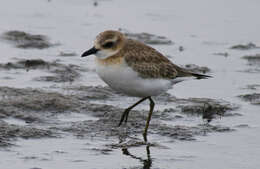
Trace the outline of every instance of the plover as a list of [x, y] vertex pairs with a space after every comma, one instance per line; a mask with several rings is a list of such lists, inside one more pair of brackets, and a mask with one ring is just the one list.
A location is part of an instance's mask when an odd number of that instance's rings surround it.
[[129, 113], [135, 106], [148, 99], [150, 102], [150, 109], [143, 134], [144, 140], [147, 143], [147, 132], [155, 104], [151, 96], [156, 96], [167, 91], [169, 89], [176, 83], [181, 81], [185, 78], [191, 77], [199, 79], [204, 79], [210, 77], [210, 76], [195, 73], [182, 68], [172, 63], [169, 59], [153, 48], [145, 44], [138, 41], [126, 38], [120, 31], [108, 30], [101, 33], [97, 36], [93, 47], [82, 54], [82, 58], [92, 54], [96, 54], [96, 70], [101, 79], [113, 89], [129, 96], [140, 97], [140, 100], [126, 109], [121, 116], [119, 127], [124, 121], [126, 124]]

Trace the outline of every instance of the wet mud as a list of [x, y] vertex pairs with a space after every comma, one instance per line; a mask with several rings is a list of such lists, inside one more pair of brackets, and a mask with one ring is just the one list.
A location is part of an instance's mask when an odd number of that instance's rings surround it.
[[55, 83], [68, 82], [72, 82], [78, 78], [80, 77], [80, 72], [84, 72], [88, 70], [82, 68], [79, 66], [71, 64], [66, 65], [61, 63], [59, 63], [59, 61], [48, 62], [41, 59], [31, 59], [29, 60], [20, 60], [16, 62], [9, 62], [4, 64], [0, 64], [0, 69], [4, 70], [21, 69], [28, 71], [37, 69], [45, 71], [55, 75], [45, 76], [40, 76], [34, 79], [34, 80], [38, 81], [57, 82]]
[[[0, 101], [0, 118], [3, 120], [10, 118], [17, 119], [24, 121], [25, 125], [29, 125], [33, 128], [25, 126], [17, 133], [13, 137], [21, 137], [21, 138], [59, 136], [52, 133], [67, 132], [79, 138], [91, 137], [110, 138], [108, 137], [120, 138], [123, 142], [130, 138], [134, 142], [128, 146], [140, 145], [138, 143], [146, 144], [139, 139], [143, 131], [148, 112], [147, 110], [134, 110], [130, 112], [128, 123], [118, 128], [119, 120], [124, 109], [111, 105], [90, 103], [91, 99], [111, 99], [121, 97], [121, 95], [114, 92], [107, 87], [103, 87], [99, 86], [95, 87], [92, 86], [86, 87], [72, 88], [68, 90], [80, 91], [81, 95], [78, 95], [76, 91], [72, 94], [66, 95], [56, 92], [50, 92], [42, 90], [29, 88], [23, 89], [4, 87], [0, 87], [0, 95], [2, 99]], [[173, 101], [182, 104], [173, 109], [166, 109], [162, 111], [155, 111], [149, 129], [149, 134], [153, 134], [168, 137], [173, 140], [194, 140], [197, 135], [204, 135], [209, 132], [221, 132], [232, 131], [233, 129], [223, 126], [203, 124], [203, 120], [200, 125], [192, 126], [178, 126], [164, 124], [163, 120], [171, 120], [178, 119], [188, 114], [193, 115], [200, 116], [210, 121], [217, 115], [224, 117], [226, 113], [235, 109], [231, 104], [221, 102], [216, 100], [195, 98], [187, 99], [179, 99], [166, 94], [163, 96], [164, 100], [160, 100], [160, 96], [154, 99], [162, 103], [166, 98], [168, 102]], [[69, 114], [72, 113], [78, 113], [96, 118], [96, 120], [71, 121], [60, 121], [58, 117], [61, 114]], [[2, 123], [2, 137], [12, 137], [9, 133], [19, 127], [14, 125], [10, 125], [6, 123]], [[3, 145], [13, 144], [12, 143], [2, 139]], [[31, 135], [27, 136], [26, 132], [32, 130]], [[43, 126], [45, 126], [45, 130], [37, 129]]]
[[255, 44], [251, 42], [247, 44], [241, 44], [235, 45], [230, 47], [230, 49], [243, 50], [247, 50], [260, 48], [260, 46], [258, 46]]
[[209, 68], [205, 66], [200, 66], [193, 64], [185, 64], [187, 65], [183, 66], [184, 68], [193, 72], [199, 73], [203, 73], [204, 74], [210, 72], [210, 68]]
[[238, 97], [247, 102], [250, 102], [251, 104], [258, 105], [260, 106], [260, 93], [253, 93], [249, 94], [239, 95]]
[[246, 55], [242, 57], [241, 58], [247, 61], [247, 65], [250, 67], [247, 69], [243, 70], [243, 72], [250, 73], [259, 73], [260, 71], [260, 54], [257, 54], [253, 55]]
[[22, 126], [11, 124], [9, 124], [1, 120], [0, 121], [0, 147], [12, 146], [13, 144], [14, 146], [13, 141], [15, 141], [19, 138], [28, 139], [36, 139], [45, 138], [56, 137], [54, 133], [52, 131], [38, 128], [33, 127], [29, 126]]
[[58, 56], [67, 57], [77, 56], [78, 54], [75, 52], [65, 52], [61, 51]]
[[140, 33], [134, 33], [127, 31], [129, 30], [121, 29], [120, 27], [119, 31], [125, 34], [126, 37], [132, 39], [140, 41], [146, 44], [153, 45], [170, 45], [174, 43], [169, 39], [167, 37], [161, 36], [156, 35], [144, 32]]
[[256, 90], [260, 89], [260, 84], [250, 84], [252, 85], [247, 85], [244, 89]]
[[229, 53], [227, 52], [217, 52], [215, 53], [212, 54], [214, 55], [227, 57], [229, 56]]
[[105, 100], [107, 99], [111, 101], [114, 100], [118, 100], [122, 99], [119, 97], [127, 97], [122, 94], [118, 92], [114, 91], [114, 90], [107, 86], [75, 86], [71, 87], [66, 87], [66, 91], [67, 90], [74, 93], [77, 98], [81, 100]]
[[38, 34], [32, 34], [21, 31], [13, 30], [15, 31], [9, 31], [4, 33], [1, 37], [1, 38], [14, 44], [17, 48], [30, 49], [34, 48], [37, 49], [43, 49], [51, 47], [58, 45], [59, 44], [54, 44], [50, 42], [49, 41], [47, 36]]
[[177, 107], [181, 108], [182, 113], [185, 113], [191, 115], [198, 115], [202, 117], [202, 119], [208, 120], [207, 121], [207, 122], [211, 122], [214, 118], [226, 116], [233, 116], [240, 115], [242, 114], [235, 113], [231, 113], [231, 111], [236, 110], [240, 107], [237, 105], [232, 104], [225, 101], [203, 98], [191, 98], [184, 101], [188, 103], [185, 105], [180, 105]]
[[260, 54], [256, 54], [254, 55], [248, 55], [241, 57], [246, 60], [247, 60], [249, 65], [259, 66], [260, 68]]

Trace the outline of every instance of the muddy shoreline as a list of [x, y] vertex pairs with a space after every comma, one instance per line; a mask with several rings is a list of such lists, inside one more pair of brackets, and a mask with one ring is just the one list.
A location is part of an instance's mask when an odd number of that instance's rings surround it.
[[[1, 132], [1, 142], [5, 143], [12, 144], [2, 138], [25, 138], [60, 137], [59, 132], [67, 132], [78, 137], [86, 137], [93, 136], [106, 138], [107, 137], [120, 137], [131, 138], [137, 135], [141, 135], [148, 110], [134, 110], [130, 115], [128, 124], [118, 128], [117, 124], [124, 109], [116, 106], [91, 103], [91, 100], [103, 100], [116, 98], [122, 96], [109, 88], [99, 86], [95, 87], [91, 86], [84, 86], [77, 88], [71, 88], [70, 90], [81, 93], [66, 95], [56, 92], [50, 92], [38, 89], [29, 88], [23, 89], [4, 87], [0, 87], [0, 95], [2, 99], [0, 101], [0, 117], [3, 122]], [[239, 108], [227, 102], [204, 98], [198, 98], [182, 99], [163, 94], [165, 95], [155, 98], [155, 101], [164, 102], [167, 100], [167, 104], [175, 103], [179, 105], [176, 108], [166, 109], [162, 111], [156, 111], [153, 116], [153, 120], [151, 124], [149, 133], [161, 136], [166, 136], [174, 140], [194, 140], [197, 135], [203, 135], [209, 132], [222, 132], [234, 130], [229, 127], [207, 124], [215, 118], [236, 115], [238, 114], [231, 114], [232, 110]], [[201, 118], [202, 124], [188, 127], [184, 126], [167, 125], [163, 123], [163, 120], [171, 121], [180, 118], [185, 118], [185, 116], [197, 116]], [[58, 116], [61, 114], [70, 114], [75, 113], [90, 116], [98, 120], [92, 120], [69, 122], [64, 122], [60, 121]], [[13, 125], [9, 125], [3, 121], [8, 118], [12, 118], [17, 120], [24, 121], [24, 127], [16, 132], [15, 128], [19, 128], [19, 126]], [[33, 132], [27, 136], [28, 130]], [[203, 120], [206, 120], [204, 126]], [[44, 127], [43, 131], [39, 130]], [[127, 133], [123, 132], [127, 129]], [[160, 100], [162, 98], [165, 100]]]
[[[238, 169], [242, 168], [259, 169], [259, 147], [260, 137], [259, 115], [260, 95], [260, 61], [260, 41], [257, 35], [260, 25], [257, 21], [259, 3], [251, 1], [199, 1], [193, 2], [167, 0], [160, 4], [156, 1], [85, 1], [37, 1], [29, 0], [25, 1], [5, 1], [0, 8], [1, 13], [0, 44], [0, 167], [6, 169], [55, 169], [59, 168], [68, 169], [74, 168], [81, 169], [91, 168], [102, 169], [149, 169], [190, 168], [195, 169], [208, 168], [212, 169], [225, 168]], [[179, 83], [162, 95], [153, 98], [156, 104], [148, 133], [148, 143], [144, 143], [142, 135], [149, 108], [149, 102], [143, 102], [130, 112], [128, 123], [118, 127], [119, 120], [124, 109], [139, 100], [114, 91], [103, 82], [95, 72], [95, 59], [91, 56], [81, 59], [80, 54], [93, 46], [93, 42], [97, 34], [108, 29], [119, 30], [129, 38], [138, 40], [154, 48], [170, 59], [173, 63], [195, 72], [210, 75], [214, 77], [206, 80], [192, 80]]]

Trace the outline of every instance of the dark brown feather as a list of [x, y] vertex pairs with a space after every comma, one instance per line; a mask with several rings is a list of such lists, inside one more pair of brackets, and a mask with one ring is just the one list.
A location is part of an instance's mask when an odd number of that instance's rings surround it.
[[125, 44], [124, 46], [119, 53], [120, 56], [120, 54], [124, 54], [124, 58], [127, 64], [131, 67], [137, 72], [138, 72], [139, 76], [143, 78], [156, 78], [173, 79], [177, 77], [183, 77], [194, 76], [198, 78], [205, 78], [210, 76], [208, 76], [194, 73], [180, 67], [174, 64], [167, 58], [157, 51], [155, 49], [135, 40], [127, 39]]

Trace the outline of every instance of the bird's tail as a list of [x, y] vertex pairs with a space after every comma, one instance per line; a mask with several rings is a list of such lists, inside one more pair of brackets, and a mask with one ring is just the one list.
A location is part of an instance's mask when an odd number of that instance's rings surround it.
[[212, 76], [201, 74], [193, 72], [184, 68], [182, 68], [174, 64], [175, 68], [176, 69], [178, 73], [177, 77], [195, 77], [197, 79], [203, 79], [212, 78]]
[[196, 73], [192, 73], [190, 74], [198, 79], [203, 79], [212, 78], [212, 76], [201, 74]]

